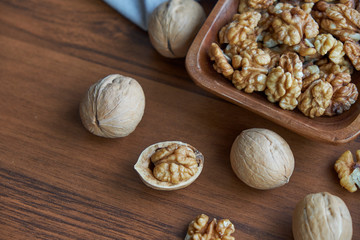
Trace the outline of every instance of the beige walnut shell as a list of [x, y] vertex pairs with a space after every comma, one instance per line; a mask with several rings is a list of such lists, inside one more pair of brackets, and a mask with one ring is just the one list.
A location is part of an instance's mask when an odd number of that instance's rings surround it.
[[295, 240], [351, 240], [353, 231], [352, 226], [352, 219], [349, 211], [342, 199], [326, 192], [321, 192], [319, 193], [309, 194], [296, 205], [293, 215], [292, 224], [293, 235]]
[[249, 186], [257, 189], [264, 190], [280, 187], [288, 182], [293, 172], [295, 163], [293, 154], [287, 142], [279, 135], [271, 130], [258, 128], [246, 129], [237, 137], [232, 146], [230, 155], [231, 165], [233, 170], [237, 176], [240, 179]]
[[80, 104], [80, 117], [85, 128], [92, 133], [98, 136], [110, 138], [124, 137], [133, 132], [141, 120], [145, 109], [145, 96], [141, 86], [135, 79], [117, 74], [113, 74], [108, 76], [91, 86], [86, 94]]
[[205, 12], [200, 4], [193, 0], [170, 0], [159, 5], [152, 13], [149, 20], [148, 32], [150, 40], [154, 48], [162, 55], [169, 58], [181, 58], [186, 56], [187, 51], [201, 26], [205, 20], [206, 16]]
[[[204, 156], [197, 149], [190, 145], [186, 143], [179, 141], [164, 141], [166, 142], [161, 142], [151, 145], [144, 150], [140, 155], [137, 162], [134, 166], [135, 170], [139, 175], [144, 184], [151, 188], [158, 190], [166, 190], [164, 191], [176, 190], [184, 188], [188, 186], [192, 183], [198, 178], [202, 171], [204, 163]], [[179, 146], [185, 146], [194, 152], [196, 159], [198, 164], [196, 173], [188, 179], [175, 184], [170, 182], [162, 181], [156, 179], [152, 170], [151, 162], [151, 158], [156, 150], [167, 147], [176, 143]]]

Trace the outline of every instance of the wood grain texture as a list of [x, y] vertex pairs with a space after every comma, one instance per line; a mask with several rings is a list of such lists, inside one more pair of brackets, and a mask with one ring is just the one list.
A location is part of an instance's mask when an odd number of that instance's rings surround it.
[[[229, 218], [236, 227], [235, 238], [240, 239], [292, 239], [291, 216], [296, 203], [308, 193], [326, 191], [341, 197], [349, 208], [353, 219], [354, 239], [360, 239], [360, 209], [358, 205], [358, 192], [352, 194], [341, 188], [333, 168], [334, 161], [348, 148], [353, 152], [360, 147], [360, 138], [346, 144], [335, 146], [306, 139], [249, 111], [225, 101], [197, 87], [187, 74], [183, 59], [172, 60], [161, 57], [152, 47], [146, 33], [131, 23], [101, 1], [71, 0], [58, 1], [54, 0], [0, 0], [0, 74], [1, 78], [0, 97], [0, 239], [183, 239], [189, 222], [201, 212], [217, 218]], [[146, 100], [145, 114], [137, 128], [129, 137], [118, 139], [106, 139], [92, 135], [82, 126], [78, 112], [79, 103], [89, 86], [111, 73], [119, 73], [137, 79], [144, 89]], [[268, 191], [254, 190], [242, 183], [232, 171], [229, 159], [231, 144], [242, 130], [254, 127], [268, 128], [280, 134], [289, 143], [296, 160], [295, 170], [288, 184], [283, 187]], [[142, 150], [154, 143], [168, 140], [177, 140], [189, 143], [201, 151], [205, 157], [204, 169], [199, 178], [187, 188], [171, 192], [156, 191], [145, 186], [135, 172], [133, 166]], [[203, 2], [209, 12], [215, 1]]]

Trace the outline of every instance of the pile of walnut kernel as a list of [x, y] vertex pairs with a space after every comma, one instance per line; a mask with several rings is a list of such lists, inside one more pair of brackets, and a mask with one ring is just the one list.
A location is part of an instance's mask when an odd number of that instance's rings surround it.
[[209, 50], [209, 55], [214, 64], [214, 69], [232, 82], [237, 89], [250, 93], [257, 91], [264, 92], [269, 102], [278, 103], [281, 108], [287, 110], [293, 110], [297, 108], [305, 115], [311, 118], [322, 116], [332, 116], [340, 114], [348, 110], [358, 97], [358, 91], [356, 85], [351, 82], [351, 75], [355, 69], [360, 71], [360, 7], [359, 1], [351, 0], [330, 1], [306, 0], [279, 1], [271, 0], [240, 0], [237, 14], [233, 16], [232, 21], [220, 29], [218, 43], [212, 43]]

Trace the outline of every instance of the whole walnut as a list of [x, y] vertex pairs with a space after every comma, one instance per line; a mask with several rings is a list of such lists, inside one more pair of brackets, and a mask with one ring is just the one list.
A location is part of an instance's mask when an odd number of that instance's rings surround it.
[[280, 187], [288, 182], [293, 172], [295, 163], [293, 154], [287, 142], [279, 135], [271, 130], [258, 128], [252, 128], [244, 131], [237, 137], [232, 146], [230, 156], [231, 166], [238, 178], [248, 185], [254, 188], [264, 190]]
[[206, 18], [206, 14], [200, 4], [193, 0], [170, 0], [159, 5], [152, 13], [149, 20], [148, 33], [153, 47], [162, 55], [169, 58], [180, 58], [185, 57], [189, 47]]
[[352, 221], [350, 213], [344, 202], [338, 197], [326, 192], [319, 192], [321, 193], [309, 194], [297, 204], [294, 211], [292, 221], [292, 227], [294, 240], [348, 240], [352, 240]]
[[135, 79], [117, 74], [113, 74], [108, 76], [91, 86], [80, 104], [80, 117], [85, 128], [95, 135], [109, 138], [124, 137], [133, 132], [141, 120], [144, 112], [145, 104], [145, 97], [141, 86]]

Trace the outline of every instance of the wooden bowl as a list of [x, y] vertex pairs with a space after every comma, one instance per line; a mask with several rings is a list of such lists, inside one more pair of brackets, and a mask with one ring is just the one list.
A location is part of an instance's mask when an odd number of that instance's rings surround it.
[[[353, 104], [349, 110], [340, 115], [331, 117], [320, 117], [312, 119], [305, 116], [297, 109], [291, 111], [282, 109], [276, 104], [269, 102], [263, 93], [253, 93], [249, 94], [238, 90], [233, 86], [231, 82], [213, 69], [208, 53], [209, 48], [212, 42], [216, 42], [219, 30], [226, 24], [231, 21], [233, 15], [237, 12], [239, 0], [219, 0], [210, 14], [194, 40], [188, 52], [186, 59], [186, 68], [190, 76], [197, 85], [206, 90], [230, 102], [245, 108], [263, 117], [272, 121], [297, 133], [311, 139], [328, 143], [337, 144], [349, 142], [358, 136], [360, 132], [360, 100]], [[352, 76], [352, 81], [356, 84], [358, 89], [360, 89], [360, 76], [359, 72], [355, 72]]]

